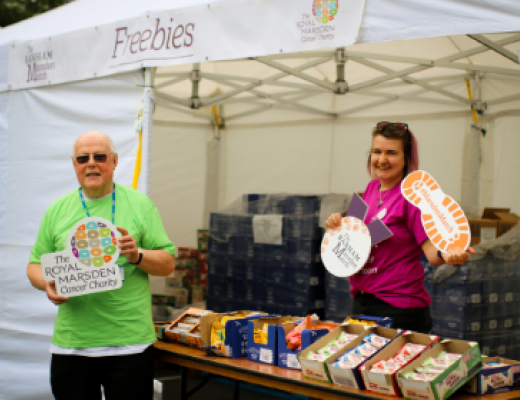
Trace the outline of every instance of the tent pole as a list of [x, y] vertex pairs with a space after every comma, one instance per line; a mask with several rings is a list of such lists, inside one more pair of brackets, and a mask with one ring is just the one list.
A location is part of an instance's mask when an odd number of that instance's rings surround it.
[[194, 63], [193, 66], [190, 79], [191, 79], [192, 83], [191, 108], [195, 109], [199, 109], [201, 105], [201, 101], [199, 95], [199, 85], [201, 78], [200, 63]]
[[142, 123], [142, 129], [140, 133], [141, 137], [140, 141], [142, 145], [141, 170], [144, 174], [142, 181], [141, 189], [146, 195], [150, 196], [151, 168], [152, 144], [153, 116], [155, 107], [154, 92], [154, 85], [156, 68], [147, 67], [144, 71], [144, 83], [143, 100]]

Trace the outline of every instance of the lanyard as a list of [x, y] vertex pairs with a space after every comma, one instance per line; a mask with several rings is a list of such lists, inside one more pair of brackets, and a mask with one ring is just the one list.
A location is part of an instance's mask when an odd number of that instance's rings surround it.
[[[115, 185], [114, 183], [112, 194], [112, 224], [115, 225]], [[80, 198], [87, 217], [90, 217], [84, 198], [82, 191], [81, 187], [78, 189]]]

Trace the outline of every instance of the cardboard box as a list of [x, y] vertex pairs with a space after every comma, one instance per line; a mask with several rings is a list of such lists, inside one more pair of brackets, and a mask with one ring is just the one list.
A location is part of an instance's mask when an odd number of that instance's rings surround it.
[[494, 367], [481, 370], [462, 387], [462, 390], [478, 395], [497, 393], [520, 389], [520, 362], [499, 357], [489, 357], [482, 360], [484, 364], [493, 361], [506, 364], [508, 366]]
[[[239, 311], [216, 314], [217, 313], [208, 314], [201, 317], [200, 327], [204, 348], [208, 354], [228, 357], [231, 358], [247, 357], [248, 339], [248, 321], [259, 318], [266, 315], [266, 313], [255, 311], [245, 311], [241, 310]], [[219, 318], [223, 316], [232, 316], [239, 313], [255, 314], [248, 317], [227, 321], [224, 328], [225, 332], [224, 350], [211, 345], [211, 332], [213, 323]]]
[[201, 229], [197, 230], [197, 242], [198, 246], [197, 247], [199, 251], [208, 251], [209, 235], [209, 230], [204, 230]]
[[378, 317], [363, 315], [353, 315], [346, 318], [344, 322], [348, 322], [357, 323], [357, 321], [351, 321], [351, 319], [361, 321], [361, 324], [366, 323], [366, 326], [371, 326], [376, 324], [382, 327], [393, 328], [393, 322], [392, 318], [388, 317]]
[[[203, 348], [204, 346], [200, 330], [200, 321], [203, 316], [211, 314], [211, 311], [194, 308], [190, 308], [164, 329], [164, 333], [169, 341], [187, 344], [193, 347], [199, 348]], [[200, 320], [189, 330], [181, 329], [181, 324], [188, 318]]]
[[168, 341], [168, 340], [164, 332], [164, 331], [167, 327], [171, 325], [172, 321], [154, 321], [154, 328], [156, 335], [157, 339], [163, 341]]
[[498, 221], [494, 220], [486, 219], [471, 219], [469, 220], [471, 235], [471, 241], [470, 245], [473, 246], [482, 242], [493, 240], [498, 237]]
[[184, 258], [199, 259], [199, 252], [197, 248], [195, 247], [178, 247], [177, 250], [178, 257]]
[[[273, 365], [278, 365], [278, 360], [277, 356], [278, 352], [278, 346], [277, 325], [283, 322], [293, 320], [301, 320], [301, 317], [293, 317], [288, 316], [284, 317], [264, 317], [248, 321], [248, 340], [247, 359], [253, 361]], [[268, 329], [268, 336], [267, 334], [268, 343], [266, 344], [256, 343], [254, 339], [254, 331], [263, 328], [264, 324], [269, 324]]]
[[[450, 396], [480, 371], [483, 366], [479, 347], [477, 342], [469, 342], [457, 340], [444, 340], [440, 344], [425, 352], [418, 358], [400, 370], [397, 376], [398, 383], [405, 398], [415, 400], [444, 400]], [[445, 370], [445, 371], [432, 381], [427, 381], [411, 380], [403, 378], [402, 374], [421, 366], [424, 361], [429, 357], [437, 358], [441, 351], [461, 354], [462, 357]]]
[[471, 241], [471, 245], [475, 245], [481, 242], [492, 240], [502, 235], [510, 229], [520, 221], [520, 217], [516, 214], [510, 212], [510, 208], [485, 208], [482, 214], [482, 219], [477, 219], [469, 220], [472, 238]]
[[173, 288], [167, 290], [168, 294], [152, 294], [152, 305], [167, 305], [172, 306], [177, 308], [181, 308], [186, 306], [188, 301], [188, 297], [189, 293], [187, 289], [181, 288]]
[[[291, 369], [301, 370], [301, 366], [298, 360], [297, 355], [319, 339], [328, 334], [330, 331], [326, 329], [314, 330], [310, 330], [306, 329], [301, 331], [301, 350], [294, 350], [287, 348], [286, 341], [286, 335], [298, 325], [297, 323], [290, 323], [277, 326], [278, 348], [277, 360], [278, 366]], [[311, 328], [322, 321], [312, 321], [310, 325]]]
[[[399, 331], [387, 328], [378, 327], [378, 326], [371, 327], [355, 324], [343, 324], [335, 329], [298, 354], [298, 359], [300, 363], [304, 377], [324, 382], [330, 383], [332, 380], [329, 370], [330, 363], [334, 362], [347, 351], [355, 347], [362, 342], [362, 337], [373, 332], [380, 332], [378, 334], [392, 339], [399, 335]], [[324, 361], [308, 360], [307, 356], [309, 352], [318, 350], [326, 345], [331, 341], [337, 339], [342, 331], [349, 333], [354, 333], [359, 335], [359, 337], [345, 346], [333, 355]], [[359, 371], [355, 371], [358, 375], [351, 377], [354, 379], [359, 378], [355, 384], [354, 388], [358, 388], [363, 385]], [[344, 382], [336, 380], [334, 383], [352, 387], [346, 383], [346, 378]], [[349, 372], [355, 370], [348, 370]]]
[[396, 378], [398, 371], [390, 374], [384, 374], [369, 371], [372, 365], [378, 361], [387, 359], [394, 356], [405, 343], [420, 344], [426, 346], [424, 350], [417, 354], [414, 359], [418, 358], [423, 352], [428, 350], [438, 343], [441, 339], [437, 336], [424, 334], [409, 331], [405, 331], [402, 335], [398, 337], [390, 343], [364, 364], [360, 369], [366, 389], [371, 392], [384, 394], [397, 397], [402, 396]]
[[198, 303], [203, 301], [204, 299], [204, 287], [202, 286], [193, 286], [190, 288], [191, 302], [192, 303]]
[[[361, 325], [356, 325], [363, 327], [365, 331], [360, 333], [359, 337], [350, 343], [344, 348], [326, 361], [326, 366], [330, 373], [332, 381], [339, 386], [344, 386], [353, 389], [365, 390], [365, 385], [360, 371], [364, 363], [361, 364], [354, 368], [350, 369], [341, 368], [330, 365], [336, 361], [346, 352], [354, 348], [363, 342], [363, 337], [372, 333], [392, 340], [387, 345], [389, 345], [401, 335], [402, 331], [389, 328], [376, 326], [368, 327]], [[376, 356], [382, 350], [387, 347], [385, 346], [366, 360], [366, 362]]]

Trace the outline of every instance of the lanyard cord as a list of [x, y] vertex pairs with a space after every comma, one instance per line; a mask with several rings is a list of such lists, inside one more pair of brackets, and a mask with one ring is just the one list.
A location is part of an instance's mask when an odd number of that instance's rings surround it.
[[[112, 224], [115, 225], [115, 185], [114, 183], [112, 194]], [[82, 191], [82, 187], [81, 186], [78, 190], [79, 192], [79, 196], [80, 198], [87, 217], [91, 217], [90, 216], [88, 209], [86, 205]]]

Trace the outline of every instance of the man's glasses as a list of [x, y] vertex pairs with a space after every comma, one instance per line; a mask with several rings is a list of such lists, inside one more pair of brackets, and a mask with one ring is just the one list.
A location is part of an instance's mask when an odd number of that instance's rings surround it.
[[398, 130], [402, 130], [408, 133], [409, 132], [407, 123], [395, 122], [381, 121], [383, 122], [378, 122], [376, 126], [377, 129], [383, 129], [387, 127], [395, 128]]
[[[99, 163], [103, 163], [107, 161], [108, 155], [109, 154], [95, 153], [97, 154], [92, 154], [92, 155], [94, 162]], [[90, 158], [91, 155], [82, 155], [75, 157], [75, 159], [78, 164], [84, 164], [89, 162]]]

